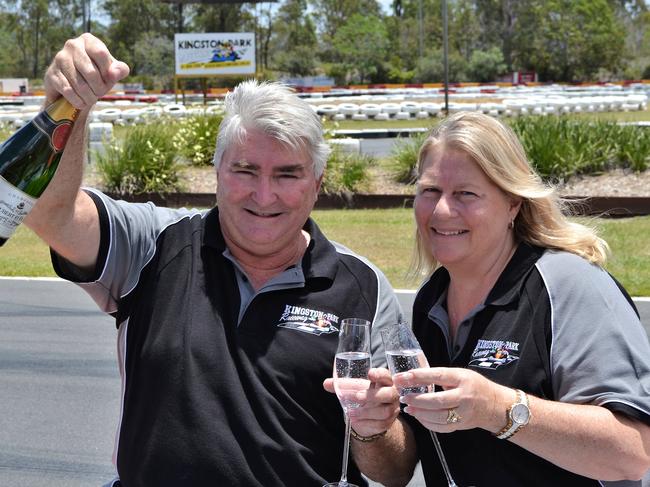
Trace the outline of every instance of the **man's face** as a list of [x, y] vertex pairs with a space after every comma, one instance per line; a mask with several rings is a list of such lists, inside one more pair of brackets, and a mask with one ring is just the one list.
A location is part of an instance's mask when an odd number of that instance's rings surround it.
[[249, 130], [243, 144], [232, 146], [225, 151], [217, 172], [217, 201], [223, 234], [232, 252], [241, 251], [258, 258], [277, 255], [290, 248], [295, 249], [296, 239], [302, 238], [301, 230], [316, 201], [322, 178], [315, 178], [312, 162], [308, 154], [288, 148], [262, 132], [255, 130]]

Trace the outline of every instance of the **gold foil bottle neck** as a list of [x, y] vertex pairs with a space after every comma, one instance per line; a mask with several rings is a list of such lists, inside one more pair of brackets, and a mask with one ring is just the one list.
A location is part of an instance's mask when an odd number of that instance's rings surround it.
[[75, 121], [78, 115], [79, 110], [73, 107], [65, 98], [61, 97], [46, 107], [45, 110], [52, 119], [53, 121], [57, 122], [63, 120], [68, 120]]

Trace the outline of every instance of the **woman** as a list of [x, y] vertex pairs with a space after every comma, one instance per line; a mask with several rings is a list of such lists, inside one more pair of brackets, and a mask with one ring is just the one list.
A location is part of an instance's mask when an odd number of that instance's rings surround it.
[[428, 486], [447, 484], [427, 430], [437, 431], [453, 476], [459, 485], [600, 485], [597, 480], [640, 479], [650, 466], [650, 345], [629, 297], [603, 268], [609, 248], [592, 230], [567, 220], [558, 197], [529, 166], [523, 148], [511, 130], [491, 117], [474, 113], [460, 113], [447, 118], [425, 141], [419, 155], [415, 214], [417, 225], [417, 267], [433, 273], [416, 295], [413, 311], [413, 328], [431, 366], [394, 376], [395, 387], [435, 384], [437, 392], [404, 396], [400, 421], [396, 421], [396, 392], [387, 385], [386, 371], [372, 370], [377, 386], [370, 391], [366, 406], [353, 413], [355, 457], [367, 475], [387, 485], [399, 485], [408, 480], [419, 457]]

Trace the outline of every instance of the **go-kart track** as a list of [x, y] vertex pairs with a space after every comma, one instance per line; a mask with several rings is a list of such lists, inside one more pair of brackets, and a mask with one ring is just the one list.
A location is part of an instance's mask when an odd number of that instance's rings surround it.
[[[611, 84], [576, 86], [563, 85], [509, 86], [488, 85], [457, 87], [450, 89], [448, 95], [448, 107], [450, 113], [463, 110], [478, 111], [494, 116], [548, 115], [554, 114], [635, 111], [646, 110], [650, 83], [630, 83], [626, 85]], [[440, 88], [383, 88], [331, 89], [326, 92], [299, 93], [319, 114], [333, 120], [381, 121], [419, 119], [442, 116], [444, 112], [444, 91]], [[182, 94], [183, 103], [178, 102], [179, 95], [132, 93], [115, 91], [98, 102], [92, 114], [91, 122], [124, 125], [141, 123], [164, 116], [178, 117], [222, 111], [224, 95]], [[44, 96], [20, 96], [0, 97], [0, 125], [17, 128], [30, 120], [43, 104]]]

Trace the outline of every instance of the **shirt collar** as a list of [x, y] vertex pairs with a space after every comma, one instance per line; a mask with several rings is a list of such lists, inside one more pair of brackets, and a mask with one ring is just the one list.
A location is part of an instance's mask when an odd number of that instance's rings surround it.
[[518, 246], [515, 252], [496, 282], [486, 299], [485, 304], [492, 305], [503, 306], [520, 299], [523, 284], [525, 277], [529, 274], [535, 263], [543, 254], [545, 249], [527, 244], [522, 242]]
[[[489, 293], [485, 301], [486, 306], [490, 305], [503, 306], [519, 299], [521, 294], [523, 281], [533, 267], [534, 263], [539, 259], [544, 252], [544, 248], [533, 246], [523, 242], [518, 244], [517, 249]], [[434, 305], [443, 305], [450, 279], [447, 269], [439, 267], [421, 288], [423, 300], [415, 303], [414, 310], [417, 308], [427, 313], [432, 309], [431, 302], [426, 300], [426, 296], [441, 296]]]
[[[310, 217], [302, 228], [310, 235], [310, 242], [302, 259], [301, 265], [306, 281], [312, 281], [325, 280], [326, 284], [331, 284], [336, 275], [338, 267], [338, 255], [332, 243], [328, 240], [314, 221]], [[218, 207], [214, 207], [204, 218], [203, 245], [215, 249], [218, 253], [223, 253], [227, 246], [220, 227]]]

